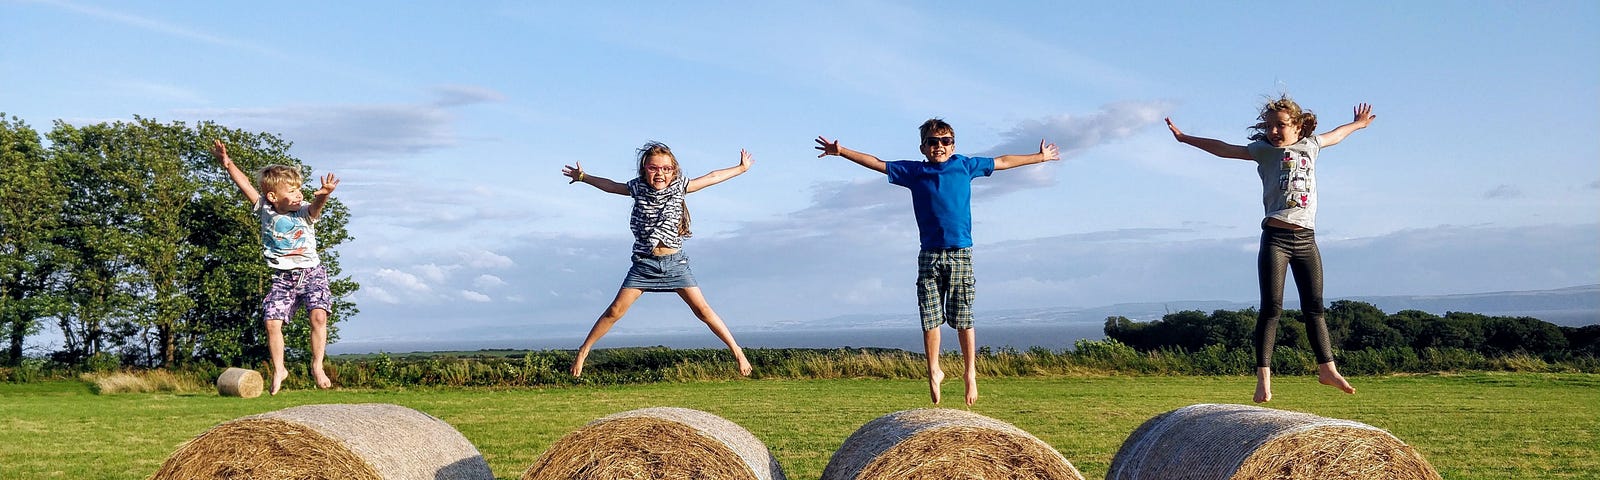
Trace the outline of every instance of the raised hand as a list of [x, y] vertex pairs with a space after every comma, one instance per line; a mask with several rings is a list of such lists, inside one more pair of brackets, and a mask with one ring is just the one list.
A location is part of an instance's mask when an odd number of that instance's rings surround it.
[[564, 166], [562, 172], [563, 175], [571, 178], [569, 184], [578, 182], [583, 178], [584, 174], [581, 167], [581, 162], [575, 162], [575, 164], [571, 166]]
[[227, 152], [225, 144], [219, 139], [213, 139], [213, 143], [211, 151], [214, 156], [218, 157], [221, 162], [226, 166], [232, 163], [232, 161]]
[[1371, 113], [1371, 106], [1366, 103], [1360, 103], [1354, 109], [1354, 117], [1353, 122], [1358, 123], [1364, 126], [1369, 124], [1377, 117]]
[[333, 173], [326, 173], [321, 179], [321, 185], [319, 189], [314, 192], [314, 196], [326, 196], [331, 194], [337, 187], [340, 181]]
[[1058, 146], [1052, 143], [1047, 143], [1045, 140], [1041, 139], [1039, 154], [1043, 156], [1043, 161], [1051, 161], [1060, 159]]
[[818, 159], [828, 155], [840, 155], [840, 149], [838, 141], [836, 140], [830, 142], [825, 138], [820, 136], [815, 140], [820, 146], [814, 148], [819, 150], [822, 152], [818, 155]]
[[745, 150], [741, 148], [740, 155], [740, 163], [739, 165], [742, 169], [747, 170], [752, 166], [753, 162], [752, 156]]
[[1165, 119], [1167, 125], [1172, 133], [1176, 140], [1182, 141], [1184, 135], [1178, 127], [1171, 121], [1170, 116]]

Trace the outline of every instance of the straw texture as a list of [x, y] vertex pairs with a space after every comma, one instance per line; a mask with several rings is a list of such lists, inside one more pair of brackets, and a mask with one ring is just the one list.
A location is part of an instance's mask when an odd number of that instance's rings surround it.
[[299, 479], [377, 480], [381, 479], [456, 480], [494, 479], [491, 469], [473, 445], [455, 429], [439, 419], [405, 407], [386, 404], [335, 404], [299, 406], [221, 423], [181, 446], [151, 478], [156, 479]]
[[263, 378], [258, 371], [239, 368], [228, 368], [217, 378], [216, 385], [220, 396], [231, 397], [252, 398], [259, 397], [263, 390]]
[[850, 436], [833, 456], [822, 474], [822, 480], [979, 479], [1084, 479], [1075, 467], [1050, 446], [1032, 435], [1008, 423], [962, 410], [942, 409], [918, 409], [896, 412], [870, 421]]
[[523, 473], [522, 480], [695, 479], [785, 480], [784, 472], [766, 446], [745, 429], [730, 421], [703, 411], [672, 407], [653, 407], [614, 414], [594, 421], [558, 440]]
[[1123, 444], [1110, 466], [1107, 480], [1162, 479], [1297, 479], [1340, 480], [1371, 479], [1440, 479], [1439, 475], [1413, 448], [1381, 429], [1359, 422], [1321, 417], [1309, 414], [1242, 405], [1197, 404], [1158, 415], [1137, 428]]

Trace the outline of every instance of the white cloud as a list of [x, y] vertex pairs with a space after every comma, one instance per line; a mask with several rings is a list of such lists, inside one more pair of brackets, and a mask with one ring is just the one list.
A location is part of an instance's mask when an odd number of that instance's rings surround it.
[[372, 276], [382, 285], [397, 287], [406, 291], [413, 293], [429, 293], [433, 290], [415, 275], [398, 270], [387, 268], [380, 268]]
[[454, 266], [444, 267], [431, 263], [429, 264], [418, 265], [413, 268], [419, 276], [435, 284], [444, 282], [449, 277], [449, 271], [459, 267]]
[[488, 274], [482, 274], [473, 280], [473, 286], [482, 289], [488, 289], [503, 286], [507, 284], [504, 280], [497, 276]]
[[462, 290], [460, 293], [463, 299], [474, 302], [486, 303], [492, 301], [489, 296], [479, 292], [468, 290]]
[[502, 269], [511, 267], [516, 264], [511, 258], [488, 250], [473, 250], [462, 252], [460, 256], [467, 266], [474, 268], [487, 269]]
[[[1095, 114], [1075, 116], [1067, 114], [1024, 120], [1003, 134], [1001, 143], [978, 154], [984, 156], [996, 156], [1010, 154], [1030, 154], [1040, 151], [1040, 140], [1057, 144], [1063, 161], [1070, 161], [1071, 157], [1086, 150], [1131, 136], [1148, 126], [1161, 121], [1172, 108], [1170, 102], [1151, 101], [1147, 102], [1122, 102], [1105, 105]], [[974, 196], [992, 197], [1019, 190], [1048, 187], [1056, 184], [1057, 163], [1007, 172], [1007, 182], [983, 183], [974, 187]]]

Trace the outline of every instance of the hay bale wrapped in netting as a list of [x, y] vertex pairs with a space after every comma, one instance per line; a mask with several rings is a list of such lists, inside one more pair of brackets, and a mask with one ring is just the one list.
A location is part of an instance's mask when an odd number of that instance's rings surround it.
[[1109, 468], [1107, 480], [1160, 479], [1392, 479], [1397, 480], [1440, 479], [1440, 475], [1414, 449], [1386, 431], [1363, 423], [1246, 405], [1197, 404], [1158, 415], [1137, 428], [1122, 445]]
[[254, 370], [230, 367], [217, 378], [216, 385], [220, 396], [231, 397], [254, 398], [260, 396], [263, 390], [263, 379], [261, 374]]
[[835, 453], [823, 472], [822, 480], [933, 479], [1083, 479], [1081, 473], [1051, 446], [1019, 428], [1001, 421], [965, 411], [948, 409], [918, 409], [891, 413], [868, 422], [851, 435]]
[[401, 406], [385, 404], [330, 404], [300, 406], [223, 422], [182, 445], [151, 478], [156, 479], [354, 479], [364, 480], [395, 479], [494, 479], [491, 469], [475, 447], [449, 424], [424, 413]]
[[593, 421], [561, 438], [540, 456], [520, 477], [524, 480], [572, 480], [685, 478], [702, 479], [785, 480], [784, 473], [767, 447], [749, 432], [733, 422], [703, 411], [672, 407], [652, 407], [613, 414]]

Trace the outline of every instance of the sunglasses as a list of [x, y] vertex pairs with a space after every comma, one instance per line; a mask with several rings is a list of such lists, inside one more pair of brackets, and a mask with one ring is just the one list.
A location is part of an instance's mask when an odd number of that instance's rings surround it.
[[953, 145], [954, 141], [953, 136], [939, 136], [937, 137], [927, 137], [923, 138], [922, 146], [927, 147], [932, 147], [936, 145], [949, 146]]

